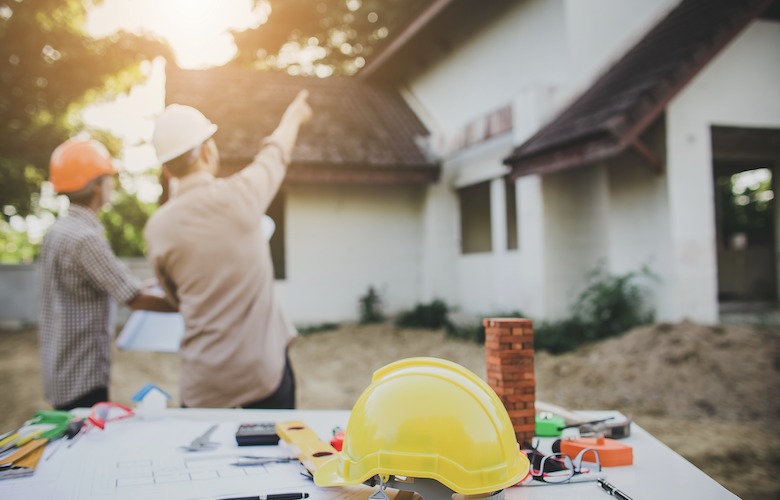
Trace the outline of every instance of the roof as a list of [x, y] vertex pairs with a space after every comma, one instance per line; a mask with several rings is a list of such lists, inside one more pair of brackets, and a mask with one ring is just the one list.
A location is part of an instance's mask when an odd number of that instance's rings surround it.
[[631, 147], [657, 168], [662, 167], [640, 140], [640, 135], [663, 111], [671, 99], [729, 42], [753, 19], [761, 14], [772, 4], [772, 0], [684, 0], [675, 8], [574, 102], [503, 161], [512, 168], [511, 178], [533, 173], [547, 173], [583, 165], [612, 157]]
[[361, 79], [402, 85], [415, 75], [428, 69], [476, 36], [487, 26], [499, 19], [521, 0], [491, 0], [487, 2], [480, 2], [479, 8], [474, 8], [474, 0], [420, 0], [413, 2], [418, 11], [403, 28], [396, 33], [391, 34], [391, 39], [380, 49], [368, 57], [365, 66], [355, 75]]
[[198, 109], [219, 126], [215, 139], [219, 147], [222, 166], [229, 174], [248, 164], [257, 152], [259, 140], [274, 130], [287, 106], [301, 89], [309, 89], [309, 102], [314, 112], [312, 119], [301, 128], [286, 178], [286, 182], [310, 182], [429, 183], [438, 180], [439, 168], [438, 163], [428, 157], [420, 143], [429, 133], [397, 91], [348, 77], [296, 77], [280, 73], [238, 68], [216, 68], [205, 70], [182, 70], [175, 67], [167, 71], [166, 102], [190, 105]]
[[171, 396], [165, 391], [158, 386], [154, 384], [146, 384], [134, 395], [133, 395], [132, 399], [134, 402], [138, 402], [144, 399], [149, 393], [153, 391], [157, 391], [166, 397], [166, 399], [171, 399]]

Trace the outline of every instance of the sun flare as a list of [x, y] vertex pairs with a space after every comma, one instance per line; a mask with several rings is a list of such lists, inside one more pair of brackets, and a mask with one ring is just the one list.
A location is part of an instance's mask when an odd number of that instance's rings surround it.
[[136, 33], [149, 32], [164, 39], [171, 45], [179, 66], [186, 68], [201, 68], [223, 64], [231, 59], [235, 53], [236, 48], [229, 30], [243, 30], [256, 27], [266, 21], [269, 10], [267, 2], [260, 2], [256, 5], [252, 0], [108, 0], [90, 10], [87, 23], [87, 32], [94, 36], [105, 36], [122, 29]]

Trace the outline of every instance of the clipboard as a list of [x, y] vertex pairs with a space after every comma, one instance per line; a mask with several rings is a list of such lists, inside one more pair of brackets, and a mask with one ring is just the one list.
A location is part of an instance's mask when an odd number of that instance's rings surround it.
[[167, 313], [136, 310], [129, 317], [117, 339], [117, 348], [124, 350], [133, 350], [157, 352], [167, 352], [174, 353], [179, 351], [179, 346], [185, 330], [183, 316], [178, 313]]
[[0, 461], [0, 480], [32, 475], [45, 449], [45, 446], [49, 441], [48, 437], [31, 441]]

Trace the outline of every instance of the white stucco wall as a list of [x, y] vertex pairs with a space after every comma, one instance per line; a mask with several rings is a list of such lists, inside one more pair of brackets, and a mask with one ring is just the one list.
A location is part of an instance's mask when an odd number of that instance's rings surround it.
[[758, 21], [750, 26], [716, 57], [667, 107], [667, 174], [672, 241], [672, 259], [673, 273], [677, 280], [674, 299], [676, 319], [688, 318], [697, 321], [714, 322], [718, 319], [716, 241], [710, 127], [714, 125], [780, 128], [780, 59], [778, 49], [780, 45], [780, 22]]
[[286, 207], [286, 236], [287, 278], [276, 282], [277, 291], [286, 313], [297, 324], [309, 324], [333, 321], [357, 320], [359, 311], [358, 299], [366, 294], [369, 286], [374, 286], [383, 299], [384, 311], [389, 314], [413, 307], [420, 300], [423, 238], [422, 233], [424, 187], [298, 185], [287, 188]]
[[565, 0], [565, 16], [569, 61], [567, 65], [567, 83], [562, 90], [560, 97], [564, 99], [584, 91], [590, 83], [625, 54], [626, 48], [632, 46], [637, 42], [674, 7], [681, 1], [679, 0]]
[[654, 310], [656, 319], [660, 321], [673, 320], [675, 309], [673, 289], [676, 283], [671, 265], [670, 219], [666, 177], [653, 172], [644, 161], [629, 153], [607, 164], [609, 179], [608, 258], [608, 272], [617, 275], [640, 272], [645, 267], [655, 278], [640, 275], [635, 283], [645, 287], [648, 292], [648, 306]]
[[422, 226], [422, 259], [421, 272], [422, 278], [420, 298], [420, 302], [429, 303], [436, 299], [442, 300], [447, 304], [452, 305], [458, 303], [457, 282], [457, 273], [452, 270], [456, 268], [460, 245], [457, 237], [459, 224], [458, 213], [458, 202], [456, 194], [447, 183], [438, 183], [427, 188], [424, 202]]
[[565, 73], [564, 61], [561, 56], [565, 51], [565, 40], [562, 0], [533, 0], [519, 3], [486, 30], [462, 41], [451, 53], [426, 72], [416, 77], [410, 84], [409, 91], [426, 111], [422, 117], [436, 134], [446, 137], [456, 133], [466, 124], [472, 120], [510, 103], [513, 95], [525, 86], [534, 86], [540, 82], [563, 81]]
[[601, 264], [607, 265], [609, 200], [607, 171], [603, 166], [597, 165], [547, 175], [542, 178], [544, 203], [545, 247], [546, 257], [545, 265], [546, 305], [544, 317], [554, 319], [568, 317], [571, 306], [581, 291], [585, 278]]
[[458, 188], [486, 181], [490, 183], [491, 252], [463, 255], [459, 254], [460, 244], [459, 206], [455, 205], [453, 228], [457, 235], [456, 239], [454, 265], [447, 272], [454, 275], [455, 295], [450, 305], [457, 305], [462, 311], [475, 314], [506, 313], [519, 310], [526, 312], [522, 291], [524, 287], [521, 265], [523, 248], [521, 242], [518, 250], [507, 250], [507, 227], [505, 177], [509, 169], [501, 162], [511, 151], [513, 143], [512, 134], [507, 133], [467, 149], [444, 162], [444, 180], [450, 184], [449, 189], [454, 193]]
[[[679, 0], [597, 0], [593, 3], [573, 0], [534, 0], [519, 2], [483, 32], [461, 41], [449, 55], [410, 82], [404, 94], [442, 144], [450, 144], [467, 123], [510, 103], [513, 109], [513, 129], [510, 138], [495, 139], [454, 153], [444, 150], [442, 185], [452, 190], [486, 180], [495, 180], [491, 188], [494, 249], [491, 253], [452, 256], [452, 241], [457, 252], [459, 227], [457, 218], [442, 226], [456, 232], [454, 237], [439, 233], [435, 242], [429, 238], [424, 255], [425, 296], [451, 297], [449, 286], [457, 290], [453, 303], [465, 311], [477, 313], [520, 310], [535, 318], [562, 316], [577, 293], [580, 280], [610, 253], [608, 247], [609, 224], [607, 174], [603, 171], [596, 180], [583, 180], [588, 186], [583, 190], [563, 177], [549, 182], [538, 176], [522, 177], [516, 182], [519, 249], [507, 253], [502, 191], [499, 179], [506, 171], [501, 162], [515, 145], [521, 144], [556, 114], [559, 108], [625, 51], [626, 44], [636, 41]], [[445, 212], [453, 208], [453, 199], [442, 193], [428, 198], [425, 220], [446, 220]], [[442, 265], [431, 267], [441, 253], [455, 268]], [[594, 204], [584, 212], [581, 204]]]

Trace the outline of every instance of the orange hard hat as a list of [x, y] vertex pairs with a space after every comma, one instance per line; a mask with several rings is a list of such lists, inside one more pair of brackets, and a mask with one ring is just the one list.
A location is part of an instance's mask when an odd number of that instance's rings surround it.
[[91, 180], [104, 175], [112, 175], [118, 172], [114, 166], [112, 157], [104, 145], [93, 139], [72, 138], [59, 145], [51, 155], [49, 173], [50, 180], [56, 192], [61, 193], [75, 192], [85, 187]]

